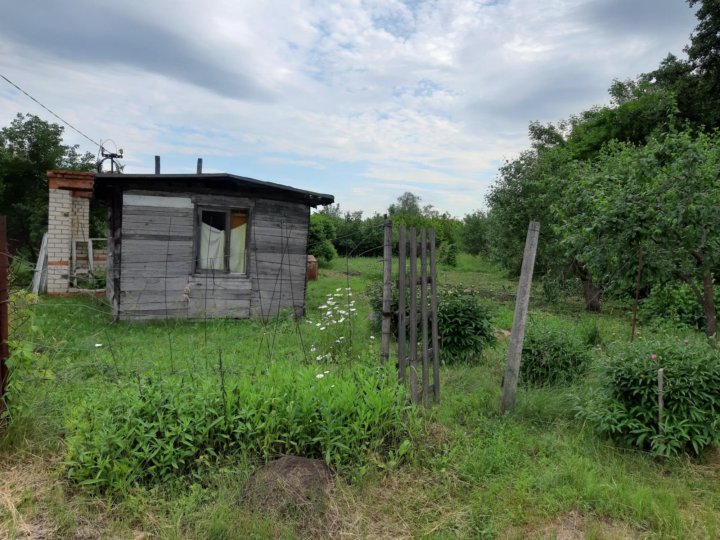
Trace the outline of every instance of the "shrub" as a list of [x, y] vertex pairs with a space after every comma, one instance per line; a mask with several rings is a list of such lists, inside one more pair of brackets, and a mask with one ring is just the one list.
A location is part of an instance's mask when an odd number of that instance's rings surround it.
[[[667, 340], [663, 341], [637, 341], [632, 344], [617, 346], [600, 368], [597, 388], [580, 407], [580, 414], [602, 435], [607, 436], [622, 444], [648, 451], [657, 456], [665, 456], [685, 452], [698, 454], [705, 448], [720, 441], [720, 352], [713, 350], [706, 345]], [[661, 431], [658, 424], [658, 398], [657, 375], [659, 368], [664, 368], [664, 411]]]
[[332, 260], [337, 254], [332, 241], [336, 234], [335, 223], [329, 216], [321, 213], [316, 213], [311, 216], [308, 237], [308, 253], [315, 256], [320, 263], [326, 263]]
[[481, 302], [478, 296], [473, 291], [454, 288], [444, 288], [439, 295], [438, 304], [438, 326], [439, 330], [441, 358], [444, 363], [467, 362], [479, 357], [484, 348], [496, 341], [488, 310]]
[[546, 323], [542, 325], [531, 325], [524, 340], [520, 373], [521, 379], [525, 384], [533, 386], [553, 385], [571, 382], [585, 372], [590, 360], [590, 355], [587, 344], [570, 328], [565, 325]]
[[439, 259], [441, 263], [451, 267], [457, 267], [457, 259], [459, 250], [457, 244], [453, 243], [445, 243], [440, 246], [439, 251]]
[[648, 297], [641, 301], [638, 312], [640, 321], [646, 323], [653, 320], [669, 321], [687, 325], [702, 330], [704, 323], [702, 308], [695, 295], [687, 284], [682, 283], [674, 285], [658, 286], [654, 287]]
[[[441, 358], [444, 363], [467, 362], [479, 357], [484, 348], [496, 342], [489, 311], [482, 303], [476, 292], [470, 289], [462, 289], [454, 287], [442, 287], [438, 292], [438, 330], [440, 341]], [[379, 325], [382, 319], [382, 286], [378, 284], [369, 286], [367, 292], [376, 323]], [[393, 283], [391, 311], [398, 313], [398, 289]], [[398, 316], [393, 316], [391, 327], [393, 334], [397, 335]], [[418, 338], [421, 334], [420, 302], [418, 301]], [[406, 308], [409, 314], [409, 298], [406, 292]], [[418, 286], [418, 299], [420, 294]]]
[[232, 381], [204, 378], [193, 382], [174, 379], [147, 379], [90, 394], [73, 412], [67, 426], [67, 454], [65, 462], [68, 479], [97, 491], [122, 494], [135, 485], [151, 485], [199, 475], [203, 468], [224, 459], [255, 459], [287, 454], [323, 459], [331, 466], [345, 471], [375, 455], [387, 455], [408, 436], [408, 410], [402, 388], [389, 368], [358, 366], [341, 374], [312, 368], [277, 364]]

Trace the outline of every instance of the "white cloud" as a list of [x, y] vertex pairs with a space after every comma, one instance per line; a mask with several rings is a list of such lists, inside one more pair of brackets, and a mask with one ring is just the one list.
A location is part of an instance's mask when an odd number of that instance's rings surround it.
[[[228, 164], [228, 172], [247, 174], [246, 167], [282, 167], [283, 181], [320, 173], [318, 186], [306, 180], [302, 187], [335, 194], [344, 209], [382, 210], [393, 198], [390, 189], [424, 190], [423, 201], [458, 215], [484, 205], [484, 194], [499, 161], [513, 156], [527, 145], [527, 125], [530, 120], [554, 121], [605, 100], [611, 79], [631, 77], [654, 68], [669, 51], [679, 53], [695, 23], [688, 6], [673, 0], [636, 0], [637, 4], [612, 0], [507, 0], [499, 2], [465, 0], [297, 2], [216, 0], [205, 3], [68, 0], [60, 9], [53, 0], [14, 3], [0, 22], [0, 70], [92, 137], [114, 139], [126, 152], [127, 172], [152, 169], [152, 154], [204, 156], [206, 170], [214, 169], [213, 160]], [[55, 120], [16, 91], [0, 84], [0, 125], [7, 125], [16, 112], [27, 111]], [[84, 140], [66, 129], [67, 139], [87, 147]], [[386, 188], [381, 196], [372, 192], [381, 186]]]

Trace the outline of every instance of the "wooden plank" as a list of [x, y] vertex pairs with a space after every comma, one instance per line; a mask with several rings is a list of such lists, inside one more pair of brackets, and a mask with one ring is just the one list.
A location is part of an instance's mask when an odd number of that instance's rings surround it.
[[192, 264], [186, 261], [170, 262], [159, 261], [155, 262], [142, 262], [126, 263], [123, 259], [122, 263], [122, 279], [129, 277], [144, 277], [156, 275], [163, 275], [171, 277], [189, 276], [192, 272]]
[[42, 238], [40, 250], [38, 256], [37, 263], [35, 267], [31, 287], [31, 292], [37, 294], [42, 291], [41, 284], [43, 280], [43, 273], [47, 273], [47, 237], [48, 233], [44, 233]]
[[400, 381], [404, 384], [406, 379], [406, 368], [407, 362], [405, 354], [406, 338], [407, 334], [406, 321], [406, 309], [405, 305], [406, 295], [406, 230], [405, 225], [401, 225], [399, 231], [398, 262], [399, 260], [398, 279], [398, 376]]
[[427, 263], [427, 233], [425, 228], [422, 228], [421, 233], [421, 309], [422, 353], [422, 400], [425, 407], [429, 407], [429, 360], [427, 352], [428, 346], [428, 318]]
[[415, 227], [410, 227], [410, 258], [409, 262], [410, 266], [410, 302], [409, 325], [410, 357], [410, 377], [411, 401], [416, 404], [418, 400], [417, 385], [417, 236]]
[[435, 232], [431, 227], [429, 234], [430, 263], [431, 305], [431, 319], [432, 323], [431, 338], [431, 347], [433, 362], [433, 397], [436, 404], [440, 402], [440, 370], [439, 339], [438, 316], [437, 289], [436, 243]]
[[192, 210], [175, 208], [150, 207], [144, 206], [124, 206], [122, 216], [124, 225], [125, 218], [129, 216], [143, 217], [150, 216], [158, 217], [163, 216], [171, 216], [181, 218], [186, 218], [189, 216], [191, 220], [194, 214]]
[[162, 208], [185, 209], [193, 209], [193, 201], [188, 197], [180, 197], [172, 195], [166, 195], [162, 196], [143, 194], [135, 194], [126, 192], [123, 196], [123, 205], [126, 207], [139, 207]]
[[392, 315], [391, 311], [392, 291], [391, 287], [392, 277], [392, 227], [390, 219], [385, 219], [384, 226], [383, 272], [382, 311], [381, 340], [381, 362], [385, 363], [389, 360], [391, 323]]

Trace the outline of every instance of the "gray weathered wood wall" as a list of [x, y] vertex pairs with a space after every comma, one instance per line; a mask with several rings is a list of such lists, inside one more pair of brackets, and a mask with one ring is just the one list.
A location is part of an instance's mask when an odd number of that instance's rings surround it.
[[[205, 318], [223, 317], [244, 318], [251, 316], [271, 317], [284, 308], [301, 315], [305, 310], [306, 256], [309, 215], [309, 206], [283, 201], [202, 194], [132, 190], [125, 192], [122, 208], [121, 238], [120, 247], [112, 252], [119, 254], [119, 290], [111, 292], [117, 298], [115, 316], [120, 319]], [[249, 226], [247, 267], [245, 276], [222, 273], [195, 273], [195, 205], [217, 205], [230, 208], [247, 208], [249, 212]]]

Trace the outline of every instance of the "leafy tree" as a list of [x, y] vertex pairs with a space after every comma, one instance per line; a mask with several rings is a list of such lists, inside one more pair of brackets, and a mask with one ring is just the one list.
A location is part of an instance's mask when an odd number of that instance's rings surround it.
[[652, 138], [644, 147], [625, 143], [612, 143], [595, 161], [578, 164], [566, 189], [564, 203], [554, 207], [557, 225], [556, 230], [567, 250], [595, 274], [615, 283], [618, 288], [630, 289], [635, 278], [639, 251], [642, 247], [645, 257], [644, 274], [647, 281], [657, 284], [681, 280], [688, 284], [703, 310], [706, 335], [713, 337], [718, 329], [713, 288], [714, 277], [720, 265], [720, 133], [707, 134], [686, 131]]
[[63, 128], [57, 124], [47, 122], [36, 116], [18, 114], [8, 126], [0, 129], [0, 213], [7, 215], [10, 250], [16, 252], [20, 252], [24, 257], [34, 259], [38, 250], [42, 236], [47, 227], [48, 190], [46, 171], [53, 169], [94, 170], [94, 156], [90, 153], [80, 154], [77, 146], [64, 145], [62, 140]]
[[479, 209], [463, 218], [463, 225], [460, 234], [461, 245], [465, 251], [473, 255], [487, 252], [488, 246], [487, 215]]
[[308, 253], [315, 256], [320, 262], [330, 262], [337, 254], [332, 241], [335, 237], [336, 233], [336, 228], [335, 221], [325, 213], [319, 212], [311, 215], [308, 239]]

